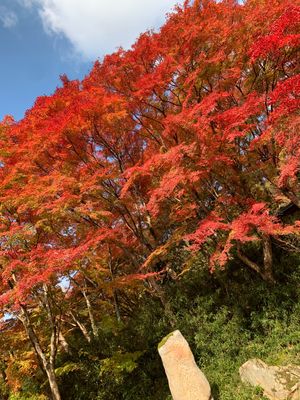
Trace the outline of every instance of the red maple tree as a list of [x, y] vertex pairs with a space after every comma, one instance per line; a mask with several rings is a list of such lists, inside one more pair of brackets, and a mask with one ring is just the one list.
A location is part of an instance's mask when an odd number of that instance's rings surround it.
[[[248, 0], [242, 4], [233, 0], [194, 0], [176, 8], [160, 31], [143, 33], [129, 51], [120, 50], [95, 64], [90, 74], [81, 82], [62, 77], [62, 86], [52, 95], [39, 98], [20, 122], [8, 117], [2, 122], [0, 134], [1, 146], [0, 224], [1, 246], [0, 302], [3, 309], [17, 316], [26, 329], [41, 365], [48, 377], [54, 399], [60, 398], [54, 371], [58, 344], [63, 341], [62, 315], [72, 318], [89, 341], [90, 335], [77, 317], [58, 307], [54, 297], [60, 296], [63, 303], [70, 301], [60, 288], [63, 279], [73, 288], [68, 297], [82, 295], [86, 302], [93, 334], [98, 334], [88, 296], [88, 286], [97, 287], [109, 286], [117, 313], [116, 290], [138, 280], [145, 280], [164, 305], [166, 311], [172, 320], [170, 306], [159, 280], [162, 274], [170, 274], [175, 280], [182, 271], [172, 269], [172, 254], [185, 243], [193, 251], [200, 251], [205, 242], [212, 248], [211, 268], [222, 267], [234, 256], [268, 282], [274, 282], [272, 246], [273, 238], [299, 235], [300, 221], [287, 225], [278, 218], [280, 208], [288, 203], [300, 208], [299, 162], [300, 158], [299, 119], [300, 85], [299, 75], [300, 15], [300, 1]], [[42, 346], [31, 322], [31, 316], [38, 303], [48, 315], [51, 327], [49, 339], [50, 355]], [[245, 249], [245, 243], [254, 241], [261, 244], [262, 262], [251, 259]]]

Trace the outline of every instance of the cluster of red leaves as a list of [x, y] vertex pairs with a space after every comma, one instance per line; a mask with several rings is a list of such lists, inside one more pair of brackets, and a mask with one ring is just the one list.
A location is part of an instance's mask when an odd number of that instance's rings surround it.
[[[176, 241], [189, 240], [197, 250], [209, 239], [217, 249], [212, 259], [214, 263], [225, 264], [235, 244], [260, 239], [260, 234], [281, 235], [298, 232], [299, 224], [286, 227], [273, 216], [279, 205], [278, 198], [300, 205], [299, 170], [300, 166], [299, 113], [299, 25], [300, 5], [298, 0], [249, 0], [241, 4], [233, 0], [195, 0], [175, 9], [159, 33], [144, 33], [129, 51], [120, 50], [95, 64], [90, 74], [81, 82], [62, 77], [63, 86], [50, 96], [39, 98], [21, 121], [15, 122], [9, 117], [2, 122], [0, 133], [1, 155], [0, 215], [1, 245], [1, 303], [24, 301], [44, 282], [55, 284], [67, 272], [87, 270], [92, 265], [97, 269], [113, 261], [121, 282], [158, 276], [158, 267], [148, 260], [158, 259], [150, 256], [163, 246], [164, 251]], [[148, 271], [139, 274], [141, 265], [148, 265]]]

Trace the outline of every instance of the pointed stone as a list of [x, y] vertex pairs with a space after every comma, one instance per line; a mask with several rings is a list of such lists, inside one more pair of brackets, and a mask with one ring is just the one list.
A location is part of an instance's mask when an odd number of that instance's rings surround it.
[[211, 389], [208, 381], [203, 373], [196, 364], [194, 357], [188, 343], [179, 330], [176, 330], [164, 338], [160, 343], [158, 347], [158, 350], [161, 357], [168, 381], [173, 400], [213, 400], [211, 396]]

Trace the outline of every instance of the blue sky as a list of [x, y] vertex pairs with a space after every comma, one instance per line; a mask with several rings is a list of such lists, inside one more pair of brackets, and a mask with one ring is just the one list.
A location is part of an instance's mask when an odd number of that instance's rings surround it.
[[0, 0], [0, 52], [1, 56], [0, 71], [0, 119], [7, 114], [12, 114], [17, 120], [23, 117], [25, 110], [32, 106], [37, 96], [52, 93], [59, 84], [59, 75], [66, 73], [70, 79], [81, 78], [88, 73], [94, 61], [113, 51], [120, 46], [129, 48], [139, 34], [147, 29], [158, 28], [164, 21], [166, 12], [170, 11], [177, 0]]

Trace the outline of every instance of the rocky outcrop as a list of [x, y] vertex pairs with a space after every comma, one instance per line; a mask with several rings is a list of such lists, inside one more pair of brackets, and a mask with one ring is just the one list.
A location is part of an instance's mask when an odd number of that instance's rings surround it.
[[158, 346], [158, 350], [161, 357], [168, 381], [173, 400], [213, 400], [211, 396], [211, 391], [209, 383], [205, 376], [198, 367], [188, 343], [183, 336], [180, 331], [176, 330], [164, 338]]
[[264, 391], [264, 396], [268, 397], [271, 400], [300, 400], [300, 367], [292, 365], [284, 366], [269, 366], [259, 359], [251, 359], [241, 366], [239, 370], [240, 376], [243, 382], [255, 386], [260, 386]]

